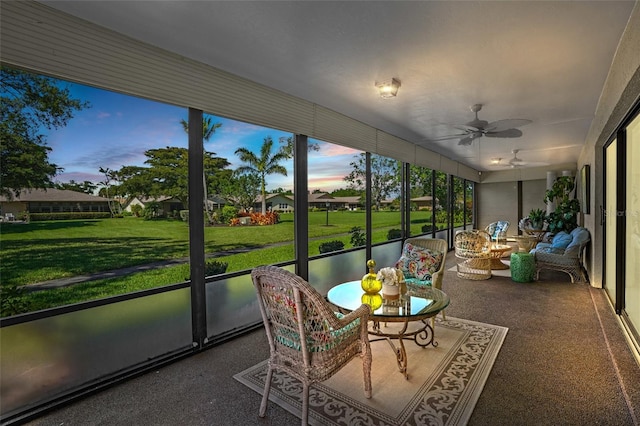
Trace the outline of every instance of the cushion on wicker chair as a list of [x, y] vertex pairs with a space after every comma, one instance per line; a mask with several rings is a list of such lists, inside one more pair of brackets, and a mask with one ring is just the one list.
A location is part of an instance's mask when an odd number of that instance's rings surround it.
[[[360, 319], [356, 318], [355, 320], [343, 327], [336, 330], [331, 327], [328, 323], [324, 322], [320, 330], [306, 336], [307, 346], [309, 352], [318, 352], [330, 350], [340, 345], [343, 338], [350, 337], [351, 334], [360, 332]], [[282, 327], [278, 329], [275, 340], [279, 343], [295, 350], [301, 350], [299, 332]], [[336, 317], [343, 318], [344, 314], [336, 312]]]
[[401, 257], [394, 266], [402, 271], [406, 279], [417, 279], [423, 281], [431, 281], [434, 273], [439, 270], [443, 257], [443, 253], [439, 251], [421, 247], [409, 243], [405, 243]]
[[497, 240], [506, 238], [506, 234], [510, 224], [510, 222], [506, 221], [497, 221], [489, 224], [485, 229], [490, 235], [492, 240]]

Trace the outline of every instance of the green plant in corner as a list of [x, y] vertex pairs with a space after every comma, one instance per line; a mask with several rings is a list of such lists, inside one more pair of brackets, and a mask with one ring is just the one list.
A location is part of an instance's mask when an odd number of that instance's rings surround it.
[[545, 204], [555, 201], [556, 205], [555, 211], [549, 214], [547, 220], [549, 225], [548, 230], [554, 234], [561, 231], [570, 232], [577, 227], [577, 216], [580, 210], [580, 202], [575, 198], [570, 198], [571, 194], [575, 187], [575, 182], [573, 176], [561, 176], [556, 179], [551, 189], [546, 191], [544, 200]]

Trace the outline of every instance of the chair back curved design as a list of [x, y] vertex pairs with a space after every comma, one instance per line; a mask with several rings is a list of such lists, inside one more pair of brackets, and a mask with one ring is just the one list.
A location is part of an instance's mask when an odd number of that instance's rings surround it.
[[484, 230], [490, 234], [491, 240], [499, 244], [504, 244], [506, 241], [508, 227], [509, 229], [510, 222], [506, 221], [497, 221], [489, 224]]
[[585, 227], [577, 227], [568, 234], [565, 232], [560, 232], [555, 235], [550, 243], [539, 242], [534, 250], [530, 252], [534, 254], [536, 266], [536, 279], [539, 279], [539, 274], [542, 269], [558, 270], [567, 273], [570, 277], [572, 283], [576, 282], [588, 282], [583, 264], [583, 252], [590, 240], [590, 233]]
[[[405, 240], [403, 248], [403, 253], [406, 249], [408, 244], [421, 249], [426, 249], [437, 255], [438, 253], [442, 255], [439, 265], [431, 273], [431, 286], [432, 286], [438, 289], [442, 289], [442, 283], [445, 269], [446, 257], [448, 249], [446, 240], [431, 238], [409, 238]], [[421, 284], [418, 280], [417, 284]]]
[[357, 355], [361, 355], [363, 364], [364, 390], [366, 398], [371, 398], [371, 365], [372, 359], [368, 336], [368, 322], [370, 307], [364, 304], [347, 315], [336, 314], [331, 306], [310, 284], [300, 277], [282, 268], [273, 266], [261, 266], [253, 269], [251, 275], [256, 290], [261, 313], [270, 348], [267, 377], [259, 414], [264, 417], [267, 405], [273, 371], [280, 370], [302, 382], [302, 425], [306, 425], [308, 420], [308, 410], [309, 388], [314, 383], [326, 380], [333, 375]]
[[457, 275], [461, 278], [476, 280], [482, 280], [491, 278], [491, 237], [488, 232], [481, 230], [464, 230], [457, 233], [454, 238], [455, 257], [463, 259], [457, 266]]
[[[402, 256], [400, 260], [396, 263], [396, 268], [401, 264], [403, 258], [414, 257], [416, 263], [423, 263], [430, 276], [430, 280], [425, 280], [415, 277], [403, 270], [406, 282], [418, 285], [427, 285], [441, 290], [442, 286], [448, 249], [447, 241], [443, 239], [414, 237], [406, 239], [403, 245]], [[432, 327], [435, 327], [435, 317], [432, 317]], [[445, 311], [441, 310], [442, 316], [446, 320]]]

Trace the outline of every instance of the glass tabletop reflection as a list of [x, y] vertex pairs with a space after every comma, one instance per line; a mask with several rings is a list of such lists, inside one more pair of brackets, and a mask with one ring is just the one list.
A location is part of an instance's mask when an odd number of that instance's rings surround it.
[[337, 307], [346, 311], [352, 311], [358, 308], [364, 303], [372, 307], [372, 316], [390, 319], [394, 318], [401, 319], [419, 319], [433, 316], [447, 307], [450, 301], [448, 295], [438, 289], [428, 286], [424, 286], [407, 283], [407, 291], [395, 299], [383, 297], [379, 294], [371, 295], [366, 293], [362, 290], [360, 281], [350, 281], [336, 286], [330, 289], [327, 294], [327, 300]]

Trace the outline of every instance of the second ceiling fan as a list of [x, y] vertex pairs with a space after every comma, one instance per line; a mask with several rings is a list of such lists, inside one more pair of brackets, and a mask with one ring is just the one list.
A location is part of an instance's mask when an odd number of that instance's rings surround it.
[[453, 125], [454, 128], [460, 131], [460, 133], [431, 139], [433, 141], [438, 141], [454, 139], [459, 139], [458, 145], [470, 145], [474, 140], [484, 136], [488, 137], [505, 138], [516, 138], [522, 136], [522, 131], [516, 128], [531, 123], [531, 120], [523, 119], [508, 119], [498, 120], [490, 123], [485, 120], [478, 119], [478, 113], [482, 108], [483, 104], [475, 104], [469, 108], [475, 113], [475, 119], [463, 125]]

